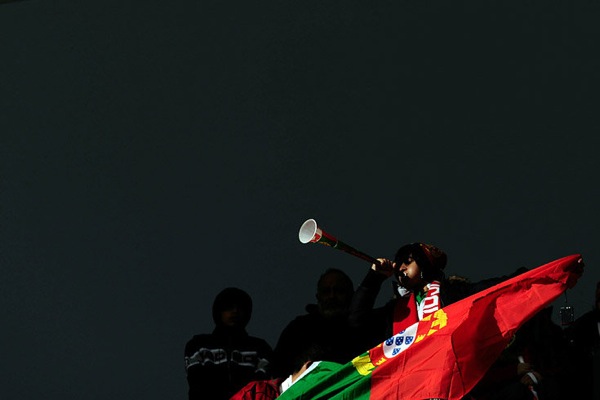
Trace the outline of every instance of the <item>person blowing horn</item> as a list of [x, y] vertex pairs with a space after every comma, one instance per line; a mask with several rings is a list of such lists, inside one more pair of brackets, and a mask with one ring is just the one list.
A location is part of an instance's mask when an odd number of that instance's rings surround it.
[[[511, 275], [492, 278], [477, 282], [471, 282], [466, 278], [457, 275], [446, 277], [444, 272], [447, 262], [447, 254], [435, 245], [419, 242], [415, 242], [404, 245], [398, 249], [393, 259], [377, 258], [378, 263], [373, 263], [362, 281], [355, 291], [350, 308], [349, 323], [359, 334], [362, 348], [368, 350], [443, 307], [525, 271], [525, 268], [520, 268]], [[393, 297], [381, 307], [374, 308], [382, 283], [393, 276]]]

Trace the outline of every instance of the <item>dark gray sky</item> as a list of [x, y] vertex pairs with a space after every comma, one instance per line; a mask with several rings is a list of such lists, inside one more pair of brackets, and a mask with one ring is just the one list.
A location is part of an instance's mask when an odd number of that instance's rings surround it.
[[254, 297], [254, 316], [247, 330], [274, 345], [281, 329], [313, 299], [317, 277], [327, 266], [345, 268], [358, 285], [369, 264], [326, 246], [299, 243], [296, 233], [304, 220], [314, 217], [325, 230], [369, 255], [390, 257], [405, 242], [424, 241], [438, 245], [449, 253], [448, 272], [477, 279], [509, 273], [521, 266], [534, 267], [567, 255], [581, 252], [588, 266], [582, 281], [567, 295], [578, 316], [591, 308], [600, 255], [598, 170], [599, 97], [599, 2], [559, 2], [337, 1], [267, 2], [190, 1], [25, 1], [0, 3], [1, 259], [0, 294], [2, 301], [0, 397], [4, 400], [47, 399], [186, 399], [183, 347], [192, 334], [212, 331], [211, 309], [213, 297], [225, 286], [240, 286]]

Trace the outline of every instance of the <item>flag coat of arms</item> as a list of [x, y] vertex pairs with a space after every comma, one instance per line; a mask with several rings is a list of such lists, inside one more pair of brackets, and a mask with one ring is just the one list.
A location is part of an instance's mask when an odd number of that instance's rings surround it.
[[412, 400], [435, 399], [459, 400], [469, 392], [481, 378], [507, 345], [515, 331], [526, 321], [551, 303], [566, 290], [573, 287], [583, 272], [583, 263], [580, 254], [575, 254], [547, 263], [457, 302], [442, 308], [346, 364], [339, 364], [323, 362], [311, 373], [296, 382], [280, 396], [280, 400], [315, 400], [319, 399], [346, 400]]

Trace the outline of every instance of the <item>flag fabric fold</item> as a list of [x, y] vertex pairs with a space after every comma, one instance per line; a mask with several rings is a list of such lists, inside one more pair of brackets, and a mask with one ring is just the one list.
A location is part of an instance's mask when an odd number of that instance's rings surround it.
[[566, 290], [573, 287], [583, 272], [582, 255], [573, 254], [540, 266], [436, 311], [374, 348], [345, 364], [325, 363], [318, 374], [300, 379], [280, 396], [280, 400], [321, 399], [344, 400], [409, 400], [438, 399], [458, 400], [467, 394], [482, 377], [506, 346], [517, 329], [532, 316], [550, 304]]

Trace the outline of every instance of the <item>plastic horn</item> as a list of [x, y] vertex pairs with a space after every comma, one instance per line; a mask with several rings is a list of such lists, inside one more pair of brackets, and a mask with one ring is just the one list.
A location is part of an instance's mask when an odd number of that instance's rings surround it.
[[370, 262], [370, 263], [379, 264], [378, 260], [354, 248], [339, 240], [330, 234], [318, 227], [317, 222], [313, 219], [308, 219], [301, 225], [299, 232], [299, 239], [302, 244], [311, 243], [318, 243], [341, 250], [354, 256]]

